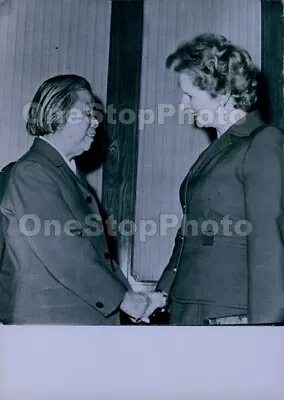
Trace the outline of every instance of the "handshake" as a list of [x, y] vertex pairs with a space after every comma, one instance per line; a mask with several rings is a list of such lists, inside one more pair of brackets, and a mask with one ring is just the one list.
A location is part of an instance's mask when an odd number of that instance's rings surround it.
[[150, 322], [149, 318], [151, 314], [153, 314], [156, 309], [161, 308], [165, 306], [167, 302], [167, 294], [163, 292], [155, 291], [151, 291], [146, 293], [140, 292], [127, 291], [121, 304], [120, 309], [130, 317], [131, 321], [136, 323], [143, 322], [148, 323]]

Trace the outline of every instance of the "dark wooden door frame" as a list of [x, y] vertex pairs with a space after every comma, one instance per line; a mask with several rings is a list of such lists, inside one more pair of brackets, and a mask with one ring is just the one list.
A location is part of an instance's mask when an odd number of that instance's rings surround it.
[[261, 65], [262, 73], [267, 83], [267, 88], [269, 112], [267, 113], [269, 116], [269, 122], [284, 130], [284, 114], [283, 99], [284, 77], [283, 73], [284, 61], [284, 2], [281, 0], [261, 0], [261, 34], [262, 38], [261, 53]]
[[103, 167], [102, 202], [107, 214], [112, 218], [113, 224], [113, 232], [117, 240], [120, 265], [126, 274], [131, 274], [133, 260], [135, 211], [139, 137], [138, 124], [138, 118], [140, 99], [140, 88], [143, 34], [143, 0], [112, 0], [109, 60], [107, 100], [107, 109], [108, 133], [110, 144], [108, 155]]

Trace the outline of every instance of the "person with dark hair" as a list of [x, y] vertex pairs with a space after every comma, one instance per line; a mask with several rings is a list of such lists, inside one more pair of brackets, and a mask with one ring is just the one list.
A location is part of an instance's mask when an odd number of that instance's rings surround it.
[[134, 321], [148, 320], [148, 316], [158, 307], [165, 303], [158, 292], [135, 293], [109, 251], [98, 203], [77, 169], [74, 158], [90, 148], [95, 135], [98, 122], [94, 114], [94, 97], [90, 84], [82, 77], [75, 75], [59, 75], [47, 80], [40, 86], [33, 99], [29, 109], [26, 126], [27, 130], [35, 139], [31, 149], [16, 162], [9, 173], [9, 178], [0, 207], [2, 215], [3, 231], [7, 248], [13, 267], [13, 275], [11, 291], [13, 305], [9, 320], [1, 318], [5, 310], [0, 306], [0, 320], [8, 324], [49, 324], [90, 325], [120, 325], [120, 309]]
[[247, 51], [233, 44], [224, 36], [208, 33], [196, 36], [192, 41], [182, 43], [167, 59], [166, 66], [177, 72], [181, 91], [183, 108], [190, 112], [198, 127], [216, 129], [217, 137], [202, 153], [190, 169], [180, 188], [180, 199], [183, 212], [182, 224], [177, 234], [172, 256], [157, 285], [157, 289], [168, 296], [169, 323], [174, 325], [259, 324], [280, 323], [284, 318], [283, 302], [284, 250], [279, 228], [279, 219], [283, 212], [281, 207], [283, 164], [283, 134], [277, 128], [264, 124], [254, 106], [256, 102], [256, 78], [258, 72]]

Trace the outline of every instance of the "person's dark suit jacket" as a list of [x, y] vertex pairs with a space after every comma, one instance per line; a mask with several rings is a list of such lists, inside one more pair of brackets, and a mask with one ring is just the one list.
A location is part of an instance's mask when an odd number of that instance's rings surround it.
[[[1, 203], [1, 210], [3, 222], [3, 230], [10, 258], [14, 266], [13, 289], [13, 309], [10, 324], [78, 324], [82, 325], [95, 324], [119, 324], [119, 306], [129, 285], [120, 268], [111, 260], [101, 222], [100, 214], [96, 200], [88, 190], [86, 183], [73, 173], [61, 156], [52, 146], [40, 139], [35, 139], [33, 146], [15, 165], [11, 171], [8, 185]], [[49, 228], [50, 221], [56, 221], [57, 228]]]
[[[281, 234], [284, 230], [283, 218], [283, 183], [283, 135], [281, 131], [271, 126], [264, 126], [257, 112], [253, 111], [247, 115], [245, 122], [241, 124], [235, 124], [222, 136], [211, 144], [200, 156], [189, 172], [181, 186], [180, 197], [184, 215], [182, 225], [177, 235], [174, 250], [158, 284], [158, 288], [170, 293], [171, 300], [181, 303], [232, 307], [242, 309], [248, 314], [249, 323], [266, 323], [279, 322], [284, 319], [284, 250]], [[249, 222], [246, 229], [244, 224], [244, 220]]]

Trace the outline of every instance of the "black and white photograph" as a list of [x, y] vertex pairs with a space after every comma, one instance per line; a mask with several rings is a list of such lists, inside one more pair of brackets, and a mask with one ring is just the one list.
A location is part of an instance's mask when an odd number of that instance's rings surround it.
[[[200, 376], [200, 392], [178, 373], [177, 381], [187, 383], [186, 389], [171, 389], [176, 398], [280, 398], [284, 393], [278, 366], [272, 374], [273, 362], [283, 361], [284, 347], [279, 340], [284, 322], [284, 0], [0, 0], [0, 346], [11, 364], [0, 363], [6, 399], [65, 398], [49, 386], [50, 396], [45, 389], [21, 396], [20, 391], [9, 392], [5, 379], [14, 375], [7, 345], [15, 334], [21, 340], [37, 332], [45, 338], [56, 336], [66, 344], [70, 335], [84, 332], [92, 344], [88, 351], [98, 351], [95, 337], [114, 337], [104, 346], [112, 361], [112, 348], [120, 336], [125, 347], [125, 364], [120, 373], [131, 386], [132, 365], [145, 357], [155, 372], [151, 359], [159, 362], [159, 352], [163, 354], [161, 365], [170, 364], [173, 341], [184, 350], [198, 345], [206, 363], [208, 358], [218, 378]], [[258, 357], [247, 357], [266, 374], [267, 385], [258, 372], [259, 387], [247, 391], [242, 387], [242, 396], [228, 382], [224, 394], [218, 383], [227, 372], [217, 372], [236, 337], [253, 345], [233, 345], [232, 361], [250, 350]], [[166, 397], [166, 386], [154, 380], [155, 391], [151, 391], [152, 375], [145, 365], [146, 376], [151, 378], [144, 386], [146, 398]], [[69, 399], [114, 398], [120, 394], [106, 386], [104, 391], [78, 395], [73, 392]], [[124, 390], [125, 397], [141, 398], [133, 390]], [[213, 344], [217, 333], [227, 336]], [[265, 353], [258, 353], [254, 345], [259, 343]], [[213, 354], [206, 356], [203, 349], [213, 348]], [[40, 342], [48, 353], [53, 346]], [[267, 337], [265, 346], [258, 335]]]

